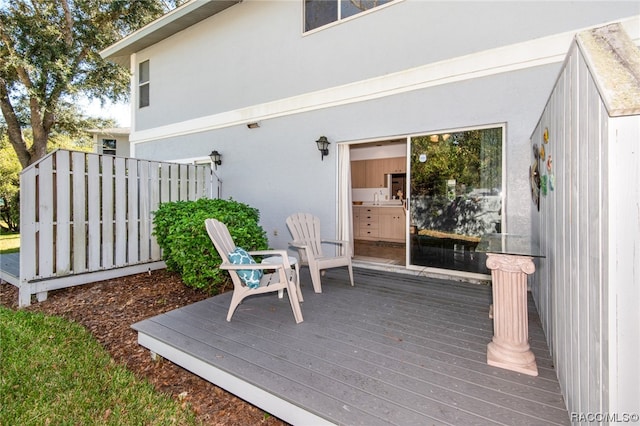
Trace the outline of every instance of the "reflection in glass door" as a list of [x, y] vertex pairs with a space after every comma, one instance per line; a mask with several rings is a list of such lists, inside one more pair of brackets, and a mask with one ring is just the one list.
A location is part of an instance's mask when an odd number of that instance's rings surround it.
[[504, 127], [494, 127], [411, 137], [410, 153], [410, 261], [412, 265], [488, 274], [485, 264], [486, 257], [474, 251], [482, 234], [501, 231], [502, 189], [502, 151]]

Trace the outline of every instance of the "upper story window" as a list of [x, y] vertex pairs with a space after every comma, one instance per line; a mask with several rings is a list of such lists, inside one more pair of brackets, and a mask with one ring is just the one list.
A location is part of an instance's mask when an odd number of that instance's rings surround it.
[[149, 82], [149, 62], [147, 59], [146, 61], [139, 63], [138, 78], [139, 92], [138, 90], [139, 106], [140, 108], [144, 107], [149, 106], [149, 97], [150, 93]]
[[305, 0], [305, 31], [309, 31], [334, 22], [350, 17], [393, 1], [395, 0]]
[[108, 155], [116, 155], [116, 140], [114, 139], [103, 139], [102, 142], [102, 153]]

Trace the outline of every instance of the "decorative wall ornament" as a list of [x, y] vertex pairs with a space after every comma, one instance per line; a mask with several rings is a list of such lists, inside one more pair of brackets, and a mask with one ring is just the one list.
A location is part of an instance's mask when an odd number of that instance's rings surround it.
[[545, 176], [545, 182], [542, 184], [546, 186], [543, 190], [543, 195], [546, 195], [547, 189], [552, 192], [555, 188], [555, 176], [552, 171], [553, 171], [553, 163], [551, 154], [548, 154], [546, 161], [546, 167], [547, 173]]
[[531, 189], [532, 199], [539, 211], [540, 205], [540, 187], [541, 183], [540, 180], [540, 176], [538, 168], [538, 160], [536, 159], [529, 169], [530, 187]]
[[[529, 176], [532, 199], [539, 212], [540, 206], [540, 189], [541, 185], [540, 174], [540, 169], [539, 165], [540, 161], [540, 157], [542, 150], [537, 143], [533, 143], [533, 161], [529, 169]], [[544, 162], [544, 156], [543, 159]]]

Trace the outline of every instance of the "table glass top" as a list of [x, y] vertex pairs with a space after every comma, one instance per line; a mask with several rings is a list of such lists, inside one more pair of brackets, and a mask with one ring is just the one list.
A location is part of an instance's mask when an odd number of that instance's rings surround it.
[[510, 234], [502, 234], [495, 233], [484, 235], [477, 246], [476, 251], [480, 252], [511, 255], [516, 255], [536, 257], [545, 257], [540, 250], [539, 245], [533, 242], [529, 236]]

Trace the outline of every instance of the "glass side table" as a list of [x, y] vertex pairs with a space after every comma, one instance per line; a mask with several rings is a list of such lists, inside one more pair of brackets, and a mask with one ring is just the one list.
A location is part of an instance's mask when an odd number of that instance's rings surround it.
[[494, 335], [487, 348], [487, 364], [533, 376], [538, 376], [537, 364], [528, 340], [527, 276], [534, 273], [535, 269], [533, 258], [543, 256], [538, 246], [533, 243], [529, 237], [510, 234], [486, 234], [481, 239], [475, 251], [487, 253], [486, 267], [491, 270], [493, 303], [489, 314], [493, 316], [494, 326]]

